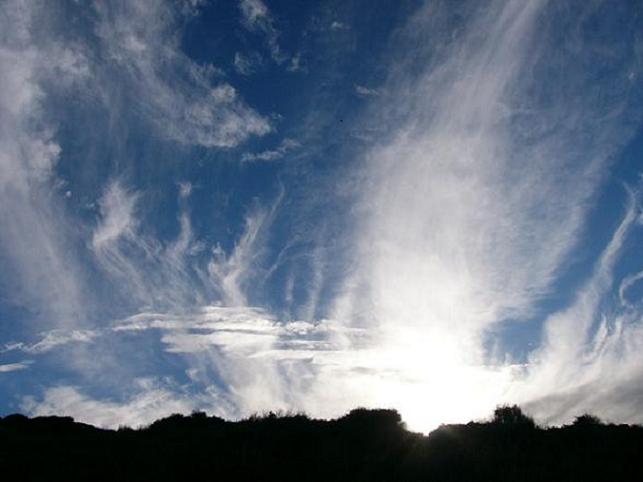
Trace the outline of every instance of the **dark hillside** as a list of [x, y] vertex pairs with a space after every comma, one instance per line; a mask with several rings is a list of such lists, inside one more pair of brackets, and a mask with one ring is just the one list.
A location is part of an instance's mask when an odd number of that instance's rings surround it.
[[443, 426], [427, 436], [407, 432], [396, 411], [358, 409], [339, 419], [330, 421], [312, 420], [302, 415], [257, 417], [238, 422], [230, 422], [200, 413], [189, 416], [173, 415], [142, 429], [104, 430], [78, 423], [67, 417], [41, 417], [30, 419], [17, 414], [0, 419], [0, 464], [4, 480], [58, 480], [109, 481], [207, 480], [364, 481], [368, 480], [395, 481], [413, 480], [454, 481], [490, 480], [497, 481], [608, 481], [643, 480], [643, 427], [604, 425], [591, 416], [580, 417], [575, 424], [560, 428], [540, 429], [515, 406], [497, 409], [493, 422]]

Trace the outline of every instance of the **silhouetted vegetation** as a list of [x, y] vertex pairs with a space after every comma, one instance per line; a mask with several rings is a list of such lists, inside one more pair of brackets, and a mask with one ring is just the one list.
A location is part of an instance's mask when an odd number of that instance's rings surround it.
[[407, 431], [397, 411], [356, 409], [340, 419], [328, 421], [310, 419], [303, 415], [267, 415], [233, 423], [197, 412], [189, 416], [173, 415], [140, 429], [103, 430], [62, 417], [39, 417], [30, 419], [21, 415], [12, 415], [0, 419], [0, 466], [3, 480], [156, 481], [162, 480], [201, 481], [257, 480], [310, 481], [607, 481], [643, 480], [643, 428], [638, 426], [608, 425], [591, 415], [582, 415], [571, 425], [558, 428], [540, 428], [516, 406], [497, 408], [491, 422], [460, 425], [444, 425], [426, 436]]

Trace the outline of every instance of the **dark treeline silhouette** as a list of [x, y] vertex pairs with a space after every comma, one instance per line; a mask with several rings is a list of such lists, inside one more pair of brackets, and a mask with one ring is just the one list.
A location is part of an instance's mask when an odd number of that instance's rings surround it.
[[498, 407], [491, 422], [441, 426], [427, 436], [407, 431], [397, 411], [357, 409], [336, 421], [312, 420], [303, 415], [267, 415], [233, 423], [197, 412], [189, 416], [173, 415], [140, 429], [105, 430], [77, 422], [68, 417], [39, 417], [30, 419], [21, 415], [11, 415], [0, 419], [0, 478], [9, 481], [41, 480], [46, 481], [153, 481], [166, 480], [189, 481], [261, 481], [265, 480], [308, 481], [643, 481], [643, 426], [607, 425], [592, 415], [579, 416], [572, 425], [556, 428], [540, 428], [516, 406]]

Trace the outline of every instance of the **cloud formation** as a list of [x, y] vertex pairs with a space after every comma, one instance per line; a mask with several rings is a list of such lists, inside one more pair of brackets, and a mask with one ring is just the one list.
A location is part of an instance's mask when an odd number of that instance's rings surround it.
[[293, 139], [285, 138], [276, 148], [256, 153], [244, 153], [241, 158], [241, 162], [264, 161], [274, 161], [282, 158], [291, 151], [302, 146], [300, 143]]
[[107, 428], [117, 428], [121, 426], [139, 427], [147, 425], [160, 418], [168, 416], [174, 413], [189, 413], [195, 409], [195, 401], [187, 396], [177, 396], [176, 388], [168, 386], [157, 380], [149, 379], [140, 379], [136, 381], [139, 390], [134, 393], [124, 403], [96, 400], [81, 393], [75, 386], [60, 386], [47, 389], [42, 400], [38, 402], [29, 397], [25, 397], [22, 402], [23, 409], [34, 416], [54, 414], [61, 416], [72, 416], [81, 422]]
[[27, 369], [32, 362], [33, 361], [23, 361], [23, 362], [4, 364], [0, 364], [0, 373], [5, 373]]
[[379, 95], [379, 91], [375, 89], [370, 88], [357, 84], [356, 83], [354, 87], [355, 89], [355, 93], [359, 96], [364, 97], [375, 96]]
[[248, 55], [245, 55], [240, 52], [236, 52], [234, 58], [233, 64], [236, 72], [241, 75], [248, 76], [253, 74], [263, 65], [263, 60], [261, 56], [257, 53], [252, 53]]
[[[578, 241], [595, 191], [615, 150], [633, 133], [627, 120], [632, 114], [622, 96], [599, 102], [602, 92], [594, 88], [591, 71], [564, 64], [565, 55], [576, 55], [575, 42], [582, 42], [587, 64], [600, 52], [592, 46], [599, 39], [570, 39], [568, 44], [554, 45], [544, 37], [548, 28], [557, 29], [555, 8], [543, 2], [493, 2], [481, 9], [466, 4], [467, 28], [449, 39], [444, 29], [449, 13], [444, 5], [432, 4], [420, 9], [408, 24], [401, 42], [413, 46], [397, 66], [424, 65], [418, 74], [393, 69], [387, 90], [394, 100], [383, 99], [374, 118], [385, 119], [379, 127], [386, 137], [366, 153], [355, 234], [355, 265], [331, 318], [348, 320], [379, 335], [375, 344], [380, 352], [392, 351], [389, 368], [416, 374], [422, 381], [390, 400], [394, 406], [404, 406], [404, 399], [432, 392], [422, 410], [442, 412], [442, 420], [476, 418], [490, 412], [520, 377], [520, 370], [508, 363], [505, 353], [489, 353], [486, 348], [499, 322], [517, 322], [535, 315], [537, 305], [551, 290]], [[548, 48], [556, 48], [561, 57], [555, 64], [573, 81], [574, 89], [551, 90], [539, 72], [551, 67]], [[614, 87], [625, 90], [628, 59], [611, 59], [613, 67], [624, 72]], [[533, 380], [532, 389], [546, 394], [553, 386]], [[427, 41], [422, 32], [443, 32], [440, 42]], [[568, 319], [571, 332], [592, 321]], [[463, 407], [449, 406], [449, 400], [478, 400]], [[607, 125], [599, 120], [607, 114], [624, 120]], [[494, 381], [484, 388], [476, 383], [489, 377]], [[568, 338], [560, 336], [558, 344], [569, 343]], [[595, 406], [599, 413], [607, 407]], [[445, 363], [451, 372], [445, 376]]]
[[100, 334], [94, 330], [54, 330], [45, 333], [41, 340], [31, 344], [26, 344], [21, 342], [7, 343], [0, 351], [5, 352], [15, 350], [19, 350], [31, 354], [42, 354], [58, 348], [63, 345], [67, 345], [71, 343], [88, 343], [95, 339]]
[[260, 115], [242, 100], [233, 86], [214, 77], [210, 66], [197, 64], [180, 51], [177, 29], [178, 14], [171, 3], [160, 1], [153, 1], [144, 3], [95, 3], [98, 16], [96, 33], [101, 40], [101, 46], [110, 62], [102, 82], [111, 83], [114, 75], [126, 82], [135, 93], [142, 114], [156, 124], [160, 132], [172, 140], [187, 144], [209, 147], [234, 147], [254, 135], [262, 136], [272, 130], [268, 119]]
[[279, 32], [276, 28], [274, 18], [265, 3], [261, 0], [240, 0], [239, 6], [242, 16], [242, 23], [250, 32], [258, 32], [264, 35], [267, 46], [274, 61], [279, 64], [283, 63], [288, 57], [282, 50], [279, 44]]
[[640, 214], [640, 192], [628, 191], [628, 203], [624, 217], [597, 261], [592, 275], [576, 294], [574, 301], [568, 307], [549, 316], [544, 324], [543, 341], [538, 349], [530, 354], [528, 376], [513, 389], [515, 397], [525, 400], [532, 411], [547, 422], [559, 423], [571, 421], [579, 413], [599, 413], [615, 422], [642, 421], [637, 411], [642, 399], [633, 387], [638, 385], [643, 373], [643, 367], [638, 360], [637, 352], [643, 345], [643, 328], [640, 310], [624, 304], [607, 313], [600, 307], [607, 296], [614, 290], [616, 282], [615, 267], [623, 253], [623, 246], [631, 231], [637, 228], [636, 221]]
[[[349, 79], [338, 90], [362, 110], [341, 118], [370, 135], [359, 143], [328, 131], [318, 157], [303, 163], [269, 163], [294, 154], [309, 125], [289, 133], [271, 150], [243, 153], [242, 142], [274, 131], [273, 119], [251, 107], [218, 68], [188, 56], [181, 30], [195, 12], [195, 4], [154, 1], [143, 3], [96, 2], [82, 32], [66, 37], [57, 26], [35, 22], [49, 12], [47, 5], [10, 2], [2, 20], [0, 119], [0, 266], [16, 274], [16, 284], [0, 279], [14, 305], [29, 308], [15, 317], [37, 320], [14, 338], [30, 340], [5, 343], [2, 352], [24, 351], [34, 358], [61, 350], [70, 353], [69, 369], [85, 373], [76, 383], [54, 381], [40, 393], [24, 397], [22, 407], [33, 414], [69, 414], [98, 425], [141, 424], [171, 412], [203, 409], [232, 418], [272, 409], [304, 410], [315, 416], [335, 416], [357, 405], [397, 407], [411, 427], [426, 430], [438, 424], [486, 416], [498, 402], [520, 402], [541, 421], [559, 423], [588, 410], [610, 421], [639, 421], [641, 402], [641, 306], [636, 294], [641, 266], [622, 266], [629, 242], [641, 227], [640, 185], [628, 184], [625, 212], [585, 281], [566, 284], [561, 279], [585, 276], [573, 264], [590, 232], [598, 193], [609, 177], [611, 164], [640, 124], [640, 36], [627, 43], [588, 27], [597, 19], [626, 17], [601, 0], [572, 11], [548, 1], [496, 0], [487, 2], [429, 2], [396, 27], [380, 63], [388, 74], [386, 81]], [[62, 146], [79, 146], [56, 130], [70, 121], [59, 112], [62, 104], [99, 111], [109, 119], [96, 124], [110, 162], [101, 172], [80, 167], [85, 152], [67, 153]], [[275, 17], [261, 0], [243, 0], [238, 4], [243, 27], [264, 42], [276, 64], [286, 62]], [[502, 335], [505, 326], [538, 325], [530, 346], [513, 347]], [[158, 143], [160, 151], [184, 154], [185, 158], [155, 160], [154, 169], [144, 168], [138, 152]], [[239, 75], [257, 73], [251, 57], [234, 44], [234, 67]], [[562, 289], [574, 292], [563, 308], [550, 301]], [[30, 366], [28, 361], [0, 365], [1, 372], [18, 372]], [[69, 188], [66, 178], [75, 178], [100, 180]], [[306, 68], [315, 69], [317, 59], [306, 50]], [[117, 365], [119, 375], [92, 376]], [[335, 20], [324, 29], [343, 30], [347, 25]], [[240, 163], [219, 163], [221, 152]], [[237, 77], [240, 86], [258, 79]], [[287, 68], [300, 68], [296, 55]], [[81, 107], [68, 101], [77, 94]]]
[[56, 126], [45, 117], [46, 103], [46, 87], [55, 79], [58, 89], [63, 90], [81, 88], [88, 79], [88, 61], [82, 49], [74, 45], [66, 45], [49, 37], [52, 27], [47, 22], [37, 23], [40, 11], [37, 5], [11, 1], [5, 3], [0, 24], [3, 33], [0, 48], [0, 82], [3, 86], [0, 98], [0, 221], [4, 229], [0, 230], [1, 264], [3, 272], [10, 273], [13, 282], [4, 277], [2, 289], [20, 303], [47, 313], [47, 321], [61, 326], [75, 323], [84, 310], [83, 302], [86, 298], [79, 282], [80, 272], [77, 260], [67, 246], [75, 241], [65, 227], [66, 216], [52, 187], [56, 181], [54, 171], [62, 150], [56, 139]]

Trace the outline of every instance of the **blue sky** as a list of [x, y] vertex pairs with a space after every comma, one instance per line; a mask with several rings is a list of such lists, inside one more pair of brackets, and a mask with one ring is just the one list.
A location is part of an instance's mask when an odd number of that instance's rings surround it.
[[335, 417], [356, 406], [396, 407], [413, 430], [428, 430], [442, 423], [484, 418], [500, 403], [519, 403], [541, 423], [564, 423], [587, 411], [614, 422], [642, 422], [643, 340], [642, 94], [643, 42], [641, 2], [453, 1], [193, 1], [33, 2], [5, 0], [0, 13], [0, 329], [0, 413], [65, 414], [102, 426], [139, 425], [171, 413], [200, 410], [233, 419], [268, 410], [304, 411], [315, 417]]

